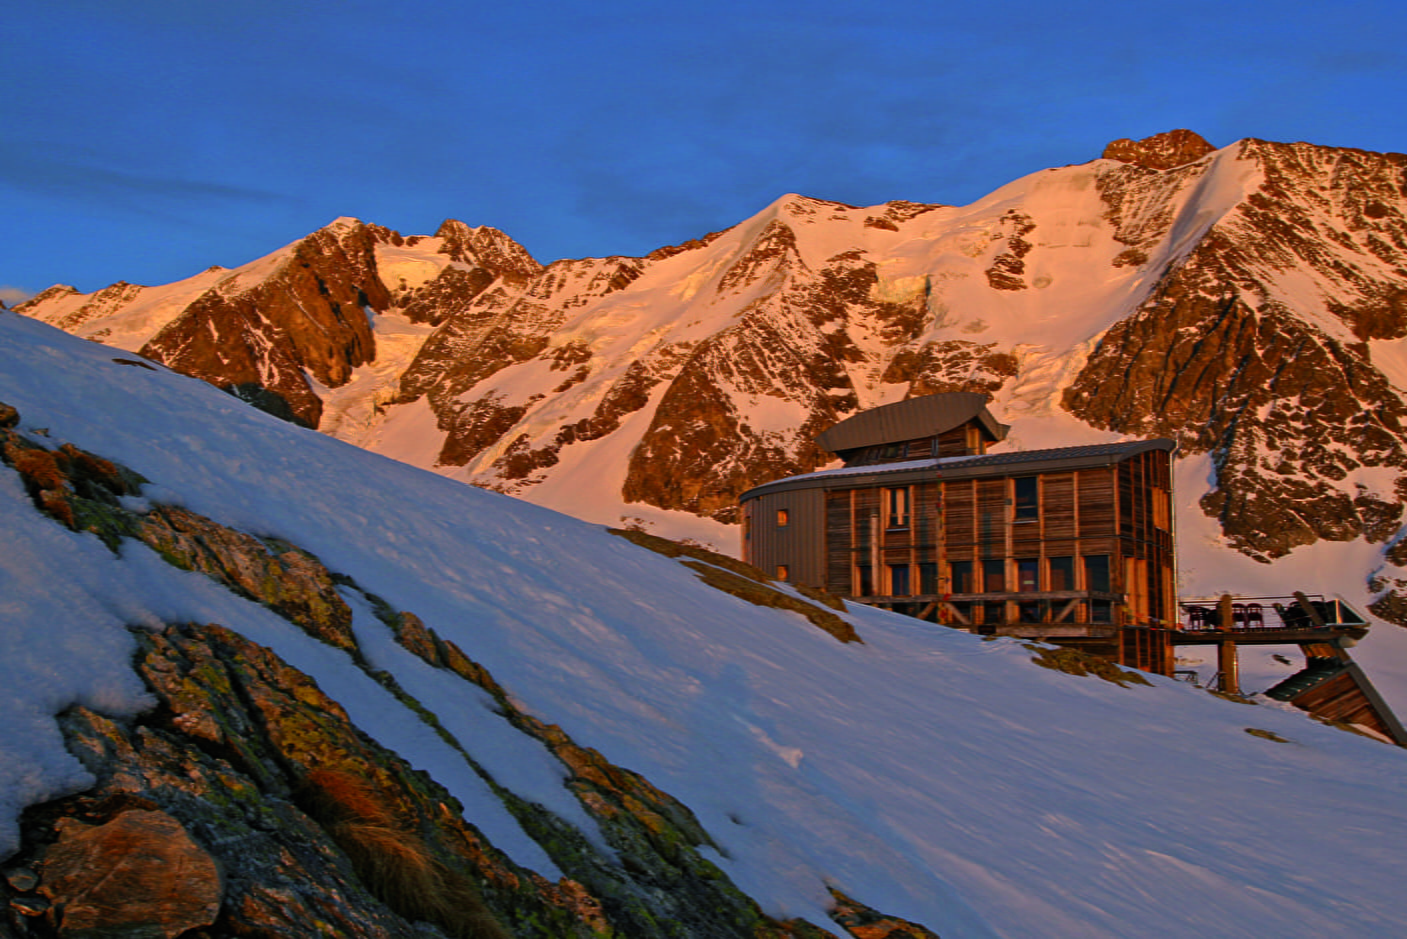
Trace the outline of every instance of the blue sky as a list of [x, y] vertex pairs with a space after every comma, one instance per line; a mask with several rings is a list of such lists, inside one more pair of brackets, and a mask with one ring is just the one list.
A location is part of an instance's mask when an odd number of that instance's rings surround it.
[[1250, 136], [1380, 150], [1407, 150], [1407, 69], [1401, 49], [1407, 6], [1386, 0], [1328, 5], [1190, 0], [1176, 4], [994, 0], [986, 2], [659, 2], [373, 3], [360, 0], [45, 0], [2, 0], [7, 41], [0, 69], [0, 198], [7, 236], [0, 252], [0, 287], [33, 292], [60, 281], [90, 292], [118, 279], [154, 285], [189, 276], [212, 264], [239, 265], [347, 214], [410, 233], [431, 233], [445, 217], [502, 228], [543, 261], [584, 255], [639, 254], [736, 224], [787, 191], [863, 205], [895, 199], [964, 204], [1027, 172], [1096, 158], [1108, 141], [1188, 127], [1219, 146]]

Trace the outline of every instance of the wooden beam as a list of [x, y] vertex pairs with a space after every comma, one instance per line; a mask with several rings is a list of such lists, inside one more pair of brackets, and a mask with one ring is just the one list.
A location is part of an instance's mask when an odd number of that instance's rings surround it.
[[960, 622], [964, 625], [971, 625], [970, 620], [965, 616], [950, 602], [946, 601], [942, 601], [942, 605]]

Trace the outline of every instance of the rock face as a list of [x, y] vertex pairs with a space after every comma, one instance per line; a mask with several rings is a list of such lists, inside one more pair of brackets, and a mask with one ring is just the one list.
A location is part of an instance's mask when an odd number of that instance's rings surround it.
[[[142, 540], [170, 564], [200, 574], [271, 611], [344, 656], [413, 711], [464, 761], [564, 875], [553, 881], [515, 862], [488, 839], [450, 791], [363, 732], [339, 703], [270, 649], [218, 624], [176, 623], [134, 629], [138, 650], [134, 667], [154, 701], [150, 710], [121, 722], [79, 705], [59, 718], [68, 747], [94, 779], [88, 790], [26, 809], [19, 852], [5, 859], [0, 937], [33, 937], [336, 936], [587, 939], [591, 937], [793, 939], [906, 934], [873, 932], [874, 923], [903, 924], [848, 898], [836, 902], [837, 932], [768, 917], [700, 851], [715, 842], [686, 805], [520, 707], [486, 670], [414, 613], [394, 608], [295, 545], [242, 532], [183, 508], [144, 504], [140, 476], [70, 444], [57, 451], [18, 431], [16, 410], [0, 405], [0, 458], [19, 473], [36, 511], [71, 529], [92, 531], [119, 552], [125, 538]], [[478, 740], [456, 739], [386, 671], [371, 667], [353, 629], [347, 597], [371, 610], [399, 643], [445, 676], [480, 688], [506, 723], [560, 765], [561, 780], [597, 828], [592, 836], [496, 781], [474, 758]], [[692, 564], [709, 555], [682, 547]]]
[[[789, 195], [738, 226], [646, 255], [538, 263], [503, 233], [447, 222], [433, 238], [408, 237], [347, 219], [238, 271], [212, 271], [164, 289], [118, 284], [91, 295], [54, 287], [19, 309], [81, 334], [153, 356], [356, 444], [604, 523], [640, 512], [667, 526], [674, 511], [732, 523], [739, 492], [772, 478], [817, 468], [827, 457], [810, 442], [815, 433], [858, 409], [933, 391], [986, 391], [1018, 440], [1059, 408], [1099, 430], [1176, 437], [1184, 459], [1210, 454], [1216, 482], [1197, 497], [1235, 548], [1266, 561], [1320, 539], [1394, 542], [1407, 480], [1400, 343], [1407, 337], [1407, 156], [1247, 139], [1218, 150], [1189, 130], [1111, 143], [1100, 161], [1032, 174], [965, 208], [897, 202], [865, 209]], [[1407, 583], [1407, 574], [1385, 553], [1381, 569], [1365, 572], [1382, 592]]]
[[1217, 149], [1195, 133], [1183, 128], [1136, 141], [1125, 138], [1111, 142], [1104, 150], [1101, 158], [1134, 164], [1156, 170], [1167, 170], [1197, 161]]

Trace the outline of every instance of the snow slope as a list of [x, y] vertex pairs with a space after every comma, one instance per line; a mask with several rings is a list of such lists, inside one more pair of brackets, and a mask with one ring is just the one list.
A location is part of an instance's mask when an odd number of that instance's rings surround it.
[[[1317, 724], [1285, 706], [1232, 704], [1170, 680], [1129, 688], [1034, 667], [1021, 643], [984, 640], [873, 610], [850, 612], [865, 644], [844, 646], [791, 613], [757, 608], [704, 586], [691, 571], [585, 523], [424, 472], [273, 419], [193, 379], [114, 363], [111, 350], [0, 312], [0, 400], [19, 409], [22, 433], [57, 444], [71, 442], [142, 472], [149, 501], [175, 502], [234, 527], [291, 540], [460, 645], [532, 711], [688, 804], [721, 848], [717, 863], [769, 912], [826, 924], [827, 883], [885, 912], [922, 922], [948, 939], [972, 937], [1396, 936], [1407, 931], [1398, 874], [1407, 850], [1407, 752]], [[0, 469], [0, 509], [9, 543], [0, 557], [0, 606], [5, 610], [3, 723], [0, 727], [0, 855], [13, 849], [18, 808], [82, 786], [82, 773], [64, 750], [50, 715], [75, 700], [114, 715], [142, 708], [146, 698], [124, 663], [128, 625], [184, 619], [221, 622], [273, 648], [346, 706], [364, 729], [454, 790], [474, 823], [517, 859], [552, 877], [551, 864], [453, 757], [339, 653], [195, 575], [177, 572], [134, 543], [115, 558], [91, 536], [67, 532], [31, 509], [13, 471]], [[488, 745], [484, 758], [507, 785], [582, 824], [545, 753], [523, 744]], [[358, 617], [376, 658], [438, 713], [495, 726], [464, 689], [438, 688]], [[1247, 727], [1275, 732], [1289, 743], [1248, 735]]]

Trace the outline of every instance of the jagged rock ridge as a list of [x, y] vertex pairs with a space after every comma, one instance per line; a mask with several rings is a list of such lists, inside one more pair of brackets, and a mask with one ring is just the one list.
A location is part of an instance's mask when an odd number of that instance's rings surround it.
[[[167, 319], [152, 336], [132, 334], [124, 346], [210, 380], [359, 445], [601, 522], [637, 512], [666, 527], [673, 511], [731, 523], [740, 491], [771, 478], [813, 469], [826, 458], [809, 441], [816, 432], [859, 408], [937, 390], [986, 391], [1017, 434], [1058, 408], [1103, 431], [1174, 436], [1185, 456], [1212, 455], [1217, 483], [1200, 500], [1235, 548], [1268, 561], [1318, 539], [1396, 542], [1406, 481], [1398, 343], [1407, 333], [1405, 156], [1247, 139], [1218, 150], [1188, 130], [1140, 141], [1115, 141], [1099, 161], [1032, 174], [965, 208], [902, 202], [863, 208], [789, 195], [739, 226], [642, 257], [568, 260], [542, 266], [503, 234], [448, 221], [433, 238], [415, 238], [347, 220], [236, 272], [207, 272], [187, 283], [202, 292], [176, 314], [175, 284], [149, 303], [144, 289], [119, 284], [91, 296], [51, 290], [20, 309], [83, 335], [123, 344], [123, 318]], [[1406, 578], [1388, 556], [1373, 576], [1381, 591]]]

